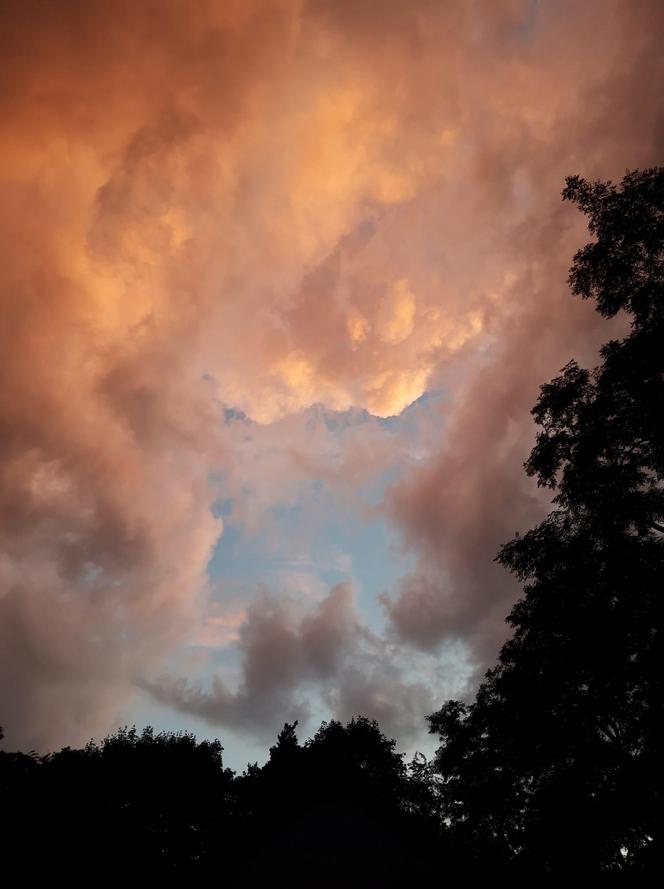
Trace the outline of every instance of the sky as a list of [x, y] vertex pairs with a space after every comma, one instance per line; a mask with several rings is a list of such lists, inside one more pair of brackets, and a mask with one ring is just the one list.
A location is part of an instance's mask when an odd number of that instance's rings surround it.
[[189, 0], [3, 0], [0, 9], [0, 711], [6, 748], [47, 751], [101, 737], [127, 722], [221, 738], [229, 766], [263, 759], [283, 722], [297, 719], [304, 738], [324, 719], [369, 715], [407, 752], [431, 749], [424, 718], [450, 697], [469, 697], [507, 635], [506, 616], [520, 589], [493, 560], [499, 546], [546, 514], [548, 499], [522, 471], [536, 432], [529, 412], [542, 385], [572, 358], [592, 364], [599, 345], [617, 329], [568, 292], [565, 277], [575, 251], [589, 239], [582, 217], [559, 196], [567, 175], [618, 180], [626, 170], [663, 162], [664, 5], [656, 0]]

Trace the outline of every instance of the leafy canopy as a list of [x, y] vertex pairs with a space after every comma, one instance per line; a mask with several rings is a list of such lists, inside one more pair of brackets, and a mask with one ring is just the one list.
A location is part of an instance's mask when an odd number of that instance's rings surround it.
[[601, 364], [590, 371], [572, 361], [542, 390], [532, 413], [539, 427], [536, 444], [525, 466], [527, 473], [555, 492], [550, 513], [536, 528], [504, 545], [496, 559], [524, 582], [524, 594], [507, 619], [514, 631], [470, 706], [453, 700], [429, 718], [431, 731], [440, 735], [437, 765], [445, 786], [444, 809], [459, 848], [479, 862], [557, 872], [648, 867], [660, 840], [662, 785], [660, 763], [664, 717], [662, 686], [662, 598], [664, 583], [664, 169], [628, 172], [620, 185], [569, 177], [562, 195], [586, 214], [594, 240], [576, 253], [568, 279], [573, 292], [594, 302], [605, 318], [623, 312], [630, 323], [628, 336], [608, 342], [601, 350]]

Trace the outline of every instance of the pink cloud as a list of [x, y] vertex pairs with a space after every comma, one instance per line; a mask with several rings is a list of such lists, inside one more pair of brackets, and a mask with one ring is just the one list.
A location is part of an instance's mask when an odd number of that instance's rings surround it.
[[[80, 741], [109, 727], [136, 683], [159, 667], [205, 613], [207, 559], [222, 528], [211, 516], [210, 474], [234, 465], [233, 441], [220, 431], [218, 402], [234, 406], [267, 425], [317, 403], [390, 415], [435, 385], [448, 393], [445, 437], [439, 452], [393, 491], [385, 508], [420, 561], [390, 600], [389, 612], [401, 637], [427, 646], [452, 635], [468, 638], [488, 654], [515, 589], [490, 566], [495, 547], [536, 515], [541, 506], [520, 473], [532, 434], [527, 414], [539, 384], [573, 354], [584, 360], [606, 335], [588, 307], [575, 304], [564, 291], [565, 267], [584, 233], [557, 197], [565, 174], [608, 176], [657, 160], [661, 150], [662, 4], [617, 2], [540, 4], [533, 19], [528, 2], [367, 4], [269, 1], [184, 5], [174, 2], [4, 3], [0, 31], [4, 75], [0, 99], [0, 341], [4, 382], [0, 390], [0, 696], [8, 743], [40, 747]], [[261, 676], [292, 631], [275, 612], [263, 625], [256, 614], [248, 626], [262, 640], [247, 679], [260, 697]], [[341, 480], [365, 477], [383, 444], [355, 442], [334, 469]], [[327, 615], [324, 632], [309, 631], [312, 652], [301, 651], [288, 679], [335, 660], [325, 646], [334, 615]], [[330, 462], [310, 448], [299, 448], [284, 479]], [[355, 679], [337, 699], [341, 708], [364, 686], [364, 699], [378, 701], [381, 693]], [[282, 490], [284, 481], [263, 470], [266, 491]]]

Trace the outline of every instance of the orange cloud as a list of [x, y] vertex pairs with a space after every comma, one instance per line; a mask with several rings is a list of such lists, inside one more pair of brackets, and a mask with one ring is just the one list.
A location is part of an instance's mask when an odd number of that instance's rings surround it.
[[[565, 173], [605, 176], [654, 161], [661, 146], [661, 4], [620, 2], [533, 4], [516, 0], [486, 4], [267, 0], [181, 3], [169, 0], [5, 3], [0, 14], [0, 195], [0, 341], [4, 381], [0, 389], [0, 690], [9, 743], [40, 746], [79, 741], [108, 726], [137, 680], [156, 666], [200, 618], [206, 593], [205, 562], [221, 529], [210, 513], [209, 473], [234, 462], [219, 431], [218, 400], [268, 424], [319, 401], [332, 408], [361, 407], [383, 416], [398, 412], [430, 386], [454, 388], [447, 441], [437, 459], [393, 493], [391, 513], [421, 557], [420, 574], [431, 588], [448, 576], [451, 612], [436, 599], [433, 622], [444, 636], [452, 613], [457, 633], [470, 633], [483, 604], [470, 563], [480, 562], [503, 537], [529, 433], [521, 424], [538, 382], [597, 337], [594, 318], [564, 295], [564, 268], [581, 235], [556, 198]], [[393, 600], [389, 610], [402, 636], [423, 641], [419, 617], [432, 622], [418, 580]], [[531, 515], [530, 493], [517, 496], [519, 521]], [[497, 613], [513, 592], [500, 593]]]

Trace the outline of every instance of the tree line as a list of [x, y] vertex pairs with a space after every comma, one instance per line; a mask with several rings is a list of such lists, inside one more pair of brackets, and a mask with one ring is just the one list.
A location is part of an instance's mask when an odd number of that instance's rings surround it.
[[190, 734], [122, 729], [101, 742], [46, 755], [0, 752], [0, 793], [5, 867], [18, 863], [25, 878], [38, 868], [54, 874], [83, 873], [92, 878], [152, 876], [211, 876], [229, 886], [303, 885], [400, 886], [460, 876], [598, 874], [608, 871], [656, 872], [662, 841], [662, 734], [664, 730], [662, 636], [664, 569], [664, 168], [628, 172], [620, 184], [569, 177], [562, 195], [585, 213], [593, 240], [575, 254], [568, 281], [573, 294], [592, 301], [606, 319], [622, 314], [630, 324], [625, 337], [605, 343], [597, 368], [585, 369], [572, 360], [542, 391], [532, 413], [539, 432], [525, 471], [552, 492], [552, 510], [539, 525], [503, 546], [496, 558], [522, 582], [522, 595], [507, 618], [512, 633], [471, 701], [447, 701], [427, 722], [441, 743], [431, 762], [419, 755], [408, 765], [376, 723], [360, 716], [345, 724], [324, 722], [314, 737], [300, 745], [294, 724], [285, 724], [264, 766], [251, 765], [239, 776], [224, 768], [220, 741], [198, 741]]

